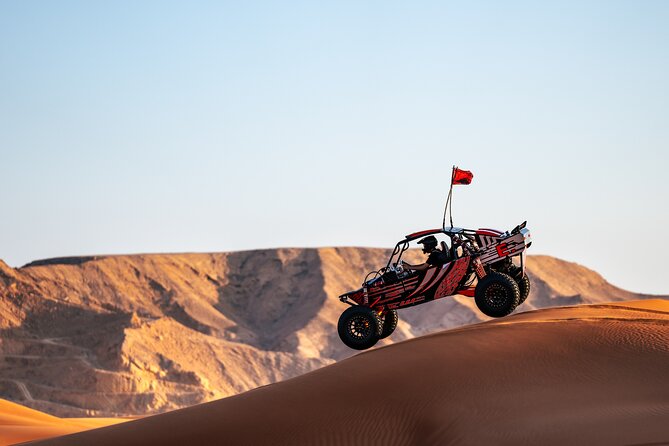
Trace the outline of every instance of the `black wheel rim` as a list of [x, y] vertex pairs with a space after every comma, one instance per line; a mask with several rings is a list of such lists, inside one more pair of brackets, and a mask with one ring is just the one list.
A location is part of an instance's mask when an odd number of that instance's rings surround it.
[[372, 333], [372, 325], [367, 317], [360, 315], [356, 315], [351, 318], [347, 326], [349, 335], [353, 338], [359, 340], [363, 340], [368, 338]]
[[492, 283], [485, 291], [485, 298], [486, 304], [492, 308], [497, 309], [501, 309], [507, 304], [508, 300], [508, 296], [506, 288], [502, 285], [498, 283]]

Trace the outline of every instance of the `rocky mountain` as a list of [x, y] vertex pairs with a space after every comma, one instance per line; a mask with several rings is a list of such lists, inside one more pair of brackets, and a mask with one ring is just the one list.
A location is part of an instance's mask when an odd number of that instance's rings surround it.
[[[303, 374], [354, 354], [339, 341], [335, 324], [345, 307], [336, 296], [359, 286], [364, 274], [385, 264], [389, 251], [367, 248], [323, 248], [319, 249], [281, 249], [209, 254], [176, 254], [76, 257], [41, 260], [16, 269], [0, 262], [0, 397], [60, 416], [124, 416], [162, 412], [220, 398]], [[529, 299], [516, 312], [537, 308], [658, 297], [631, 293], [610, 285], [600, 275], [580, 265], [545, 256], [529, 256], [528, 269], [533, 287]], [[400, 323], [395, 333], [381, 345], [444, 329], [486, 320], [469, 297], [458, 296], [400, 311]]]
[[[669, 300], [647, 300], [548, 308], [524, 312], [496, 320], [443, 331], [370, 351], [292, 379], [257, 389], [236, 396], [119, 424], [119, 419], [93, 419], [98, 426], [116, 421], [115, 425], [31, 443], [35, 446], [180, 446], [184, 445], [217, 446], [221, 444], [289, 446], [335, 445], [358, 446], [439, 446], [456, 444], [569, 446], [612, 445], [667, 445], [667, 423], [669, 412], [666, 372], [669, 367]], [[10, 438], [13, 443], [84, 430], [80, 420], [57, 418], [0, 400], [0, 438]]]

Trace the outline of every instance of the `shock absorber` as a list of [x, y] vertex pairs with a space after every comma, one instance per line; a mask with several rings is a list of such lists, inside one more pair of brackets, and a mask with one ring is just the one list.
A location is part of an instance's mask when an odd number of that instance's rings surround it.
[[475, 271], [478, 278], [481, 279], [486, 276], [486, 273], [481, 261], [478, 257], [473, 260], [473, 262]]

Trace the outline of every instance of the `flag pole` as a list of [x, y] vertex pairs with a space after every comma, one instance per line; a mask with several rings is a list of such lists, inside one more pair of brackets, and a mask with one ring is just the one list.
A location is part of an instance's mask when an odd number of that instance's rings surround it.
[[449, 209], [449, 203], [451, 206], [450, 221], [451, 227], [453, 227], [452, 216], [452, 199], [453, 181], [456, 167], [457, 166], [453, 165], [452, 170], [452, 172], [450, 184], [450, 188], [445, 207], [444, 212], [442, 224], [442, 228], [445, 229], [446, 214], [448, 209]]
[[450, 190], [451, 188], [451, 199], [449, 205], [450, 227], [453, 228], [452, 211], [452, 193], [453, 185], [455, 177], [455, 173], [457, 169], [457, 166], [453, 166], [452, 172], [451, 183]]

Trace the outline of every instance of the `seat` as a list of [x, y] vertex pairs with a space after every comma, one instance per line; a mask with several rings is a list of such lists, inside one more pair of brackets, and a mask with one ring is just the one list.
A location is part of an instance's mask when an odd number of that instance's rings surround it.
[[446, 255], [447, 259], [448, 263], [449, 262], [454, 259], [453, 253], [448, 247], [445, 241], [441, 241], [440, 244], [441, 251]]
[[444, 241], [442, 241], [441, 244], [441, 249], [448, 255], [449, 261], [457, 260], [458, 259], [463, 256], [463, 250], [461, 246], [456, 246], [455, 244], [449, 249]]

